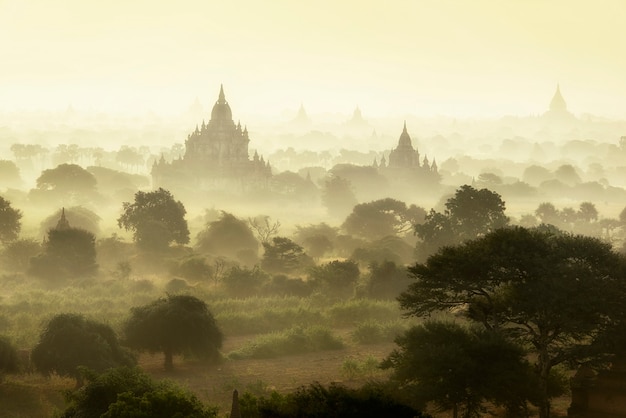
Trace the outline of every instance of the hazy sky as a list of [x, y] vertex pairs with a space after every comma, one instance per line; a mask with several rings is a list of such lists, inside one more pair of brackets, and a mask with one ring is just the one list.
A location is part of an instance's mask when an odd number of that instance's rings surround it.
[[622, 0], [237, 0], [168, 1], [138, 0], [0, 0], [0, 109], [65, 109], [70, 103], [74, 108], [141, 113], [150, 109], [162, 114], [180, 114], [198, 97], [205, 107], [211, 108], [222, 82], [236, 117], [251, 114], [279, 115], [285, 109], [297, 109], [302, 102], [310, 113], [329, 112], [349, 113], [359, 104], [364, 116], [421, 115], [488, 116], [510, 114], [524, 115], [542, 113], [547, 107], [558, 81], [571, 112], [626, 117], [626, 1]]

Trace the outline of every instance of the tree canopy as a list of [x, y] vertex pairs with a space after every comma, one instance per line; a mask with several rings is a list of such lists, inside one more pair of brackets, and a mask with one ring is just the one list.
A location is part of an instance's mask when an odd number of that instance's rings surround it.
[[199, 251], [215, 255], [238, 259], [243, 262], [252, 261], [256, 261], [259, 245], [252, 230], [247, 222], [238, 218], [230, 213], [222, 211], [219, 219], [208, 223], [206, 227], [197, 235], [195, 248]]
[[313, 265], [312, 259], [307, 255], [302, 247], [286, 237], [274, 237], [271, 243], [264, 243], [263, 246], [265, 251], [262, 260], [261, 265], [263, 269], [271, 273], [291, 273]]
[[386, 198], [366, 203], [358, 204], [353, 208], [352, 212], [343, 223], [342, 228], [350, 234], [373, 240], [385, 237], [391, 235], [401, 235], [413, 229], [414, 225], [423, 223], [426, 214], [425, 210], [414, 205], [407, 206], [405, 202], [390, 198]]
[[186, 211], [181, 201], [176, 201], [169, 191], [161, 188], [157, 190], [149, 192], [138, 191], [135, 195], [134, 203], [123, 202], [123, 212], [117, 221], [119, 227], [129, 231], [133, 231], [134, 240], [140, 248], [157, 251], [165, 250], [173, 242], [186, 245], [189, 241], [189, 231], [185, 217]]
[[219, 358], [219, 350], [222, 345], [223, 336], [213, 316], [204, 302], [195, 297], [186, 295], [168, 295], [168, 298], [162, 298], [143, 306], [131, 308], [131, 317], [124, 324], [125, 341], [130, 347], [151, 352], [163, 352], [165, 357], [164, 365], [167, 370], [173, 369], [173, 354], [191, 354], [202, 359], [214, 361]]
[[6, 244], [17, 239], [21, 228], [21, 221], [22, 215], [21, 211], [12, 207], [10, 202], [1, 196], [0, 197], [0, 243]]
[[442, 213], [431, 210], [426, 216], [424, 223], [415, 225], [415, 232], [421, 241], [417, 247], [418, 255], [424, 256], [432, 253], [442, 246], [457, 244], [465, 240], [476, 238], [490, 232], [508, 225], [509, 219], [505, 214], [505, 203], [498, 193], [485, 189], [478, 190], [467, 184], [457, 189], [455, 195], [447, 200], [445, 204], [446, 210]]
[[494, 231], [481, 238], [441, 249], [423, 264], [416, 264], [408, 269], [414, 281], [399, 299], [402, 307], [411, 315], [426, 317], [435, 311], [450, 310], [463, 312], [467, 318], [495, 332], [501, 332], [528, 348], [535, 359], [534, 365], [542, 385], [541, 418], [549, 417], [549, 379], [551, 371], [556, 365], [571, 364], [596, 358], [606, 350], [599, 344], [610, 328], [625, 318], [622, 306], [624, 262], [620, 256], [612, 251], [611, 246], [595, 238], [571, 235], [544, 228], [532, 229], [513, 227]]
[[32, 351], [31, 358], [37, 370], [47, 375], [54, 372], [60, 375], [74, 377], [79, 383], [82, 379], [79, 367], [83, 366], [96, 371], [102, 371], [108, 368], [135, 364], [134, 358], [120, 346], [117, 336], [109, 326], [98, 322], [87, 319], [80, 315], [74, 314], [59, 314], [51, 319], [41, 334], [39, 341]]

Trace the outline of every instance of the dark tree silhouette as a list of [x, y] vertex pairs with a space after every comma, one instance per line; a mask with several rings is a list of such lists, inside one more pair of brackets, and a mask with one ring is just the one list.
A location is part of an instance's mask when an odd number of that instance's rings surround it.
[[82, 376], [78, 367], [83, 366], [96, 371], [103, 371], [108, 368], [120, 366], [130, 366], [135, 364], [134, 358], [120, 346], [117, 336], [109, 326], [101, 323], [86, 319], [82, 315], [70, 314], [59, 314], [51, 319], [40, 336], [39, 341], [32, 351], [31, 358], [37, 370], [46, 375], [53, 373], [76, 378], [78, 385], [82, 385]]
[[320, 266], [310, 267], [309, 273], [311, 282], [317, 283], [326, 288], [329, 294], [345, 296], [352, 295], [355, 286], [360, 276], [360, 271], [357, 263], [350, 260], [343, 261], [335, 260]]
[[328, 211], [329, 215], [340, 218], [343, 218], [358, 203], [351, 185], [350, 181], [344, 178], [337, 176], [331, 176], [325, 180], [322, 192], [322, 202]]
[[222, 345], [223, 336], [206, 304], [202, 301], [192, 296], [184, 295], [169, 295], [168, 297], [159, 299], [149, 304], [131, 309], [131, 316], [124, 325], [125, 342], [131, 347], [152, 352], [164, 352], [164, 368], [170, 371], [173, 367], [173, 356], [177, 354], [190, 354], [206, 360], [215, 361], [219, 358], [219, 350]]
[[17, 239], [18, 236], [21, 229], [21, 224], [20, 220], [22, 217], [21, 211], [12, 207], [9, 201], [0, 196], [0, 243], [6, 244]]
[[96, 261], [95, 237], [91, 232], [78, 228], [69, 227], [60, 229], [55, 228], [48, 231], [47, 239], [44, 245], [44, 252], [31, 260], [31, 273], [39, 277], [46, 278], [48, 277], [53, 278], [89, 276], [95, 274], [98, 268]]
[[19, 367], [19, 362], [17, 350], [7, 337], [3, 336], [0, 336], [0, 380], [2, 377], [2, 373], [13, 373], [18, 371]]
[[176, 201], [169, 191], [159, 188], [158, 190], [149, 192], [137, 192], [133, 203], [123, 202], [123, 212], [117, 221], [120, 228], [133, 231], [135, 241], [140, 248], [153, 251], [162, 251], [167, 249], [171, 243], [185, 244], [189, 243], [189, 231], [185, 217], [186, 211], [181, 201]]
[[383, 368], [390, 368], [394, 370], [392, 379], [398, 381], [403, 389], [422, 402], [434, 402], [441, 411], [452, 410], [452, 417], [478, 417], [483, 410], [483, 403], [487, 401], [506, 406], [512, 416], [522, 416], [518, 413], [524, 411], [527, 400], [536, 400], [536, 380], [526, 359], [524, 350], [497, 333], [484, 330], [468, 330], [455, 323], [435, 322], [427, 322], [419, 326], [415, 326], [396, 339], [398, 346], [382, 363]]
[[506, 330], [506, 335], [528, 348], [533, 359], [535, 370], [541, 383], [540, 414], [542, 418], [549, 418], [550, 402], [550, 376], [554, 367], [563, 364], [572, 364], [597, 358], [608, 351], [602, 344], [609, 329], [626, 318], [623, 307], [623, 299], [626, 294], [623, 282], [624, 259], [612, 251], [611, 246], [597, 239], [552, 231], [548, 228], [528, 229], [516, 227], [497, 230], [481, 238], [456, 246], [444, 247], [422, 264], [417, 264], [408, 269], [415, 280], [400, 297], [401, 306], [411, 314], [420, 317], [427, 317], [435, 311], [460, 310], [471, 320], [482, 325], [489, 330]]

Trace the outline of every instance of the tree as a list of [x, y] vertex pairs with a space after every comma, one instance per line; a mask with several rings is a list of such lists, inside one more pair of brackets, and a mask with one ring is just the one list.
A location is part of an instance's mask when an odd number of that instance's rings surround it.
[[22, 186], [23, 182], [21, 178], [19, 169], [16, 164], [12, 161], [8, 160], [0, 160], [0, 179], [2, 177], [3, 187], [9, 187], [18, 188]]
[[3, 373], [13, 373], [18, 371], [19, 367], [19, 363], [17, 350], [7, 337], [3, 336], [0, 336], [0, 381]]
[[406, 203], [390, 198], [386, 198], [366, 203], [358, 204], [353, 208], [352, 212], [343, 223], [342, 228], [350, 234], [355, 235], [369, 239], [378, 239], [390, 235], [398, 235], [403, 234], [413, 229], [414, 225], [423, 222], [427, 211], [414, 205], [407, 207]]
[[256, 266], [250, 269], [245, 267], [234, 266], [223, 276], [222, 280], [228, 294], [234, 297], [243, 298], [255, 296], [260, 292], [261, 288], [269, 282], [270, 278], [268, 274]]
[[250, 226], [256, 233], [261, 243], [269, 243], [272, 236], [277, 234], [281, 225], [280, 221], [271, 222], [271, 218], [268, 216], [258, 216], [254, 218], [251, 217], [247, 219]]
[[222, 211], [220, 218], [207, 224], [205, 228], [197, 235], [195, 247], [198, 251], [224, 257], [235, 258], [247, 264], [254, 264], [258, 256], [258, 243], [250, 227], [247, 222], [236, 217], [230, 213]]
[[78, 202], [85, 201], [93, 197], [96, 192], [97, 181], [93, 175], [78, 165], [74, 164], [60, 164], [56, 168], [44, 170], [41, 175], [37, 178], [36, 183], [37, 188], [33, 190], [31, 196], [42, 199], [46, 199], [50, 196], [55, 196], [64, 201], [71, 202]]
[[140, 248], [152, 251], [164, 251], [169, 247], [170, 243], [187, 244], [189, 240], [189, 231], [185, 217], [186, 211], [181, 201], [176, 201], [169, 191], [160, 188], [156, 191], [146, 192], [138, 191], [135, 195], [134, 203], [123, 202], [123, 213], [117, 220], [119, 227], [132, 232], [134, 240]]
[[320, 266], [312, 267], [309, 272], [312, 281], [319, 283], [328, 290], [330, 294], [338, 294], [342, 296], [352, 295], [355, 284], [356, 284], [360, 276], [360, 272], [358, 264], [350, 260], [343, 261], [335, 260]]
[[59, 314], [51, 319], [41, 334], [38, 343], [32, 350], [31, 359], [37, 370], [47, 375], [54, 373], [75, 378], [79, 387], [82, 383], [82, 376], [79, 370], [81, 366], [97, 371], [103, 371], [111, 367], [135, 365], [135, 359], [124, 349], [120, 346], [117, 336], [109, 326], [98, 322], [86, 319], [82, 315], [72, 314]]
[[622, 310], [624, 260], [605, 243], [598, 239], [555, 232], [547, 228], [529, 229], [516, 227], [493, 231], [483, 237], [452, 247], [444, 247], [422, 264], [416, 264], [408, 269], [414, 281], [399, 299], [402, 307], [411, 315], [425, 317], [436, 311], [450, 310], [463, 312], [468, 319], [483, 325], [485, 329], [503, 332], [508, 337], [529, 349], [540, 384], [539, 410], [542, 418], [549, 417], [551, 389], [550, 376], [555, 367], [599, 358], [606, 352], [600, 343], [608, 329], [626, 317]]
[[1, 258], [3, 266], [8, 269], [25, 272], [30, 265], [31, 258], [35, 257], [36, 255], [40, 253], [42, 248], [40, 243], [32, 239], [18, 239], [6, 245], [4, 249], [1, 253]]
[[418, 245], [417, 250], [422, 255], [428, 255], [444, 245], [452, 245], [469, 239], [473, 239], [500, 228], [509, 225], [509, 219], [505, 214], [505, 203], [498, 194], [487, 189], [478, 190], [466, 184], [457, 189], [455, 195], [447, 200], [445, 204], [446, 209], [443, 214], [432, 210], [426, 215], [425, 222], [420, 225], [415, 225], [415, 232], [421, 241]]
[[219, 358], [219, 350], [222, 345], [223, 336], [206, 304], [202, 301], [192, 296], [184, 295], [168, 295], [168, 297], [159, 299], [149, 304], [131, 309], [131, 315], [124, 325], [125, 341], [130, 347], [151, 352], [164, 352], [164, 366], [167, 371], [173, 369], [173, 355], [178, 354], [191, 354], [204, 359], [214, 361]]
[[385, 260], [381, 262], [373, 261], [369, 266], [370, 272], [366, 282], [365, 290], [367, 297], [377, 299], [394, 299], [398, 297], [402, 291], [404, 291], [410, 283], [406, 268], [398, 265], [392, 261]]
[[21, 211], [12, 207], [9, 201], [0, 196], [0, 242], [5, 245], [18, 237], [21, 227], [20, 219], [23, 217]]
[[300, 270], [313, 264], [312, 259], [307, 255], [302, 247], [286, 237], [274, 237], [271, 244], [269, 243], [263, 245], [265, 251], [261, 263], [261, 267], [265, 270], [271, 273], [290, 273]]
[[69, 227], [60, 229], [56, 228], [49, 230], [47, 235], [47, 239], [43, 246], [44, 252], [38, 256], [31, 259], [31, 273], [39, 277], [50, 277], [54, 278], [69, 277], [73, 278], [77, 277], [94, 275], [97, 271], [98, 267], [96, 260], [95, 237], [91, 232], [78, 228]]
[[138, 368], [118, 367], [106, 371], [100, 374], [90, 372], [86, 373], [87, 384], [83, 387], [66, 395], [66, 408], [59, 417], [64, 418], [95, 417], [105, 417], [110, 418], [119, 417], [156, 418], [183, 417], [204, 418], [217, 417], [217, 409], [204, 406], [193, 394], [168, 381], [155, 381]]
[[340, 218], [344, 217], [358, 202], [352, 189], [350, 181], [344, 178], [333, 175], [325, 180], [322, 192], [322, 202], [328, 211], [329, 215]]
[[396, 339], [398, 347], [382, 362], [382, 367], [393, 369], [392, 379], [399, 382], [402, 388], [423, 402], [433, 402], [442, 410], [452, 410], [454, 418], [480, 417], [484, 410], [483, 401], [490, 401], [498, 405], [506, 405], [511, 413], [524, 408], [527, 399], [532, 398], [533, 376], [530, 366], [525, 359], [524, 350], [496, 333], [484, 330], [469, 330], [455, 323], [430, 321], [418, 326], [414, 326]]

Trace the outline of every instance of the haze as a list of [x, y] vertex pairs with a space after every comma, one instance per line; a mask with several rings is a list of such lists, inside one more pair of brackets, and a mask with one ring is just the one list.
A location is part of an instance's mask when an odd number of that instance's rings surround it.
[[566, 87], [570, 111], [613, 117], [626, 117], [626, 44], [622, 34], [626, 4], [619, 0], [595, 2], [558, 0], [505, 1], [485, 0], [463, 1], [286, 1], [189, 1], [169, 2], [133, 1], [87, 2], [75, 0], [4, 0], [0, 2], [0, 53], [3, 58], [0, 81], [0, 110], [23, 109], [62, 110], [71, 105], [74, 109], [139, 114], [151, 111], [166, 115], [177, 115], [198, 97], [207, 107], [211, 105], [217, 84], [227, 85], [231, 100], [237, 99], [240, 118], [248, 120], [255, 115], [277, 117], [285, 110], [295, 111], [302, 102], [310, 113], [349, 113], [358, 105], [370, 117], [412, 114], [420, 116], [442, 115], [459, 117], [521, 115], [541, 113], [557, 82]]

